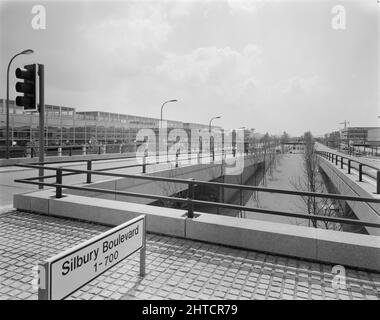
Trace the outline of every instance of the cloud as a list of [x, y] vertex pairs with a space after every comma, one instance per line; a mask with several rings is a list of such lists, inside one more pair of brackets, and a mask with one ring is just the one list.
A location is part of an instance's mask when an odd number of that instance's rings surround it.
[[284, 94], [303, 94], [318, 93], [325, 92], [327, 89], [322, 80], [319, 76], [313, 75], [315, 76], [307, 77], [294, 76], [287, 79], [281, 81], [272, 87], [278, 92]]
[[195, 0], [163, 0], [155, 0], [157, 1], [164, 2], [167, 6], [169, 10], [169, 15], [174, 18], [186, 16], [193, 13], [194, 9], [198, 7], [202, 7], [205, 13], [208, 14], [211, 6], [216, 5], [221, 5], [227, 8], [231, 14], [248, 14], [257, 13], [258, 7], [262, 4], [262, 0], [203, 0], [199, 1]]
[[[112, 16], [83, 30], [89, 42], [97, 43], [102, 47], [110, 51], [125, 48], [139, 50], [156, 49], [168, 41], [168, 37], [172, 29], [164, 10], [159, 4], [139, 3], [131, 3], [117, 16]], [[102, 40], [100, 44], [98, 38]]]
[[196, 6], [199, 5], [199, 1], [189, 0], [175, 0], [177, 1], [169, 0], [165, 0], [165, 3], [167, 7], [168, 16], [171, 18], [182, 18], [182, 17], [190, 15], [193, 11]]
[[70, 47], [63, 47], [55, 53], [57, 60], [62, 62], [65, 68], [56, 68], [54, 72], [56, 76], [50, 84], [78, 93], [84, 91], [101, 91], [106, 92], [121, 80], [125, 81], [133, 77], [143, 76], [163, 59], [163, 47], [167, 42], [172, 28], [160, 3], [140, 3], [130, 2], [96, 20], [92, 20], [77, 24], [74, 35], [70, 43]]
[[261, 0], [226, 0], [232, 14], [240, 13], [244, 13], [249, 14], [256, 13], [258, 9], [258, 6], [261, 2]]
[[157, 67], [156, 71], [161, 74], [175, 81], [194, 81], [202, 85], [207, 82], [220, 83], [226, 79], [243, 80], [247, 78], [251, 75], [252, 68], [260, 62], [260, 51], [255, 45], [248, 45], [240, 52], [229, 47], [220, 48], [214, 47], [208, 47], [198, 48], [187, 54], [181, 55], [171, 53], [167, 54], [165, 59], [162, 64]]
[[215, 104], [249, 101], [257, 86], [257, 80], [253, 77], [254, 71], [261, 63], [261, 50], [255, 45], [249, 44], [240, 51], [227, 47], [220, 48], [216, 47], [205, 47], [195, 49], [189, 53], [181, 55], [171, 53], [167, 55], [163, 62], [155, 69], [157, 77], [177, 87], [186, 87], [197, 95], [209, 101], [215, 101]]

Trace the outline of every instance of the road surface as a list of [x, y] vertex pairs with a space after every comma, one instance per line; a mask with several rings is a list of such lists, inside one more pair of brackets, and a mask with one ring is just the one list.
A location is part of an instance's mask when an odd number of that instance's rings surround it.
[[[303, 174], [302, 153], [286, 153], [279, 156], [279, 162], [274, 170], [272, 175], [267, 174], [266, 183], [260, 185], [270, 188], [284, 189], [291, 190], [296, 190], [294, 184]], [[252, 195], [246, 203], [246, 207], [256, 207], [281, 211], [287, 211], [297, 213], [306, 213], [306, 208], [300, 196], [298, 196], [263, 192], [259, 192], [256, 200]], [[245, 211], [245, 218], [254, 219], [291, 224], [300, 224], [307, 225], [307, 220], [276, 215], [272, 215], [261, 213], [251, 212]]]

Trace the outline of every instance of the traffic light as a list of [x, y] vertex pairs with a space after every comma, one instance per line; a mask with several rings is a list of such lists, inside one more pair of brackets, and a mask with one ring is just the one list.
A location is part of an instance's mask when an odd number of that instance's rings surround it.
[[16, 77], [24, 82], [16, 82], [16, 91], [23, 94], [23, 96], [16, 96], [16, 105], [24, 107], [24, 111], [34, 112], [38, 111], [38, 107], [37, 80], [38, 82], [37, 76], [38, 64], [32, 64], [24, 66], [24, 69], [18, 68], [16, 70]]

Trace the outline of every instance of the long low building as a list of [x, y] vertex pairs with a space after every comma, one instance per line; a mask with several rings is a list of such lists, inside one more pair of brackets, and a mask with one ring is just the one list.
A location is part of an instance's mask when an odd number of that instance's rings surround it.
[[[132, 150], [135, 146], [136, 135], [139, 130], [143, 128], [150, 128], [157, 131], [159, 127], [159, 119], [154, 118], [122, 114], [98, 111], [77, 111], [72, 107], [59, 106], [46, 104], [45, 108], [46, 110], [45, 123], [45, 146], [85, 145], [122, 144], [128, 147]], [[24, 112], [23, 108], [16, 106], [14, 101], [10, 101], [10, 118], [9, 123], [10, 129], [9, 136], [13, 146], [17, 146], [22, 147], [31, 145], [38, 140], [39, 132], [39, 117], [38, 113], [30, 113]], [[0, 146], [4, 147], [6, 143], [6, 99], [0, 99]], [[192, 129], [209, 129], [208, 125], [204, 124], [190, 123], [168, 120], [167, 123], [168, 129], [179, 128], [189, 131]]]
[[340, 130], [340, 138], [342, 143], [346, 143], [362, 145], [371, 146], [380, 146], [380, 127], [347, 127]]

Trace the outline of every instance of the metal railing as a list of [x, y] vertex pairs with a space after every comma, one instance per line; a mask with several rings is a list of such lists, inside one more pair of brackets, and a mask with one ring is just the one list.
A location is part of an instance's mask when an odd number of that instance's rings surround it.
[[[155, 158], [155, 161], [147, 161], [148, 156], [142, 157], [142, 163], [105, 168], [92, 170], [94, 162], [117, 160], [123, 160], [136, 159], [135, 155], [131, 156], [116, 157], [87, 159], [78, 159], [62, 160], [39, 162], [14, 165], [33, 169], [39, 166], [38, 169], [44, 170], [50, 168], [45, 165], [62, 164], [82, 163], [86, 164], [86, 171], [89, 171], [86, 175], [86, 183], [92, 183], [92, 175], [90, 171], [96, 172], [111, 171], [129, 168], [140, 167], [142, 168], [141, 173], [147, 173], [147, 166], [173, 162], [167, 156], [167, 160], [163, 161], [159, 161], [159, 157], [156, 155], [151, 156], [151, 158]], [[176, 153], [174, 163], [176, 168], [179, 166], [180, 161], [185, 160], [190, 161], [196, 159], [198, 163], [201, 163], [202, 159], [209, 159], [211, 164], [215, 162], [215, 156], [226, 159], [226, 152], [221, 153], [208, 153], [204, 154], [200, 153], [188, 153], [187, 158], [179, 159], [179, 154]], [[271, 153], [262, 151], [255, 154], [251, 154], [251, 156], [256, 157], [263, 155], [268, 155]], [[45, 176], [39, 177], [40, 180], [51, 178], [55, 178], [56, 175]], [[75, 172], [63, 174], [62, 176], [78, 175], [78, 172], [74, 171]], [[232, 158], [239, 155], [235, 152], [231, 152]], [[250, 153], [242, 153], [241, 156], [244, 155], [248, 156]]]
[[[65, 145], [45, 146], [44, 151], [46, 156], [71, 156], [75, 155], [106, 154], [112, 154], [110, 153], [121, 154], [131, 152], [136, 148], [128, 144], [101, 144], [91, 145], [79, 144], [77, 145]], [[38, 147], [32, 146], [12, 146], [9, 148], [10, 154], [10, 158], [23, 158], [28, 157], [33, 158], [38, 157]], [[0, 158], [5, 158], [5, 147], [1, 145], [0, 150]]]
[[[54, 156], [58, 157], [65, 156], [81, 155], [122, 154], [135, 152], [136, 148], [135, 144], [121, 143], [114, 144], [83, 144], [61, 145], [53, 145], [45, 146], [44, 149], [45, 156]], [[29, 145], [25, 146], [9, 146], [10, 158], [33, 158], [38, 157], [38, 146]], [[223, 144], [225, 145], [222, 147], [215, 146], [215, 152], [220, 152], [223, 150], [229, 150], [235, 153], [236, 151], [236, 146]], [[273, 149], [278, 145], [273, 143], [270, 145], [262, 145], [252, 148], [256, 150]], [[5, 146], [0, 146], [0, 159], [5, 158]]]
[[[36, 164], [20, 164], [17, 166], [55, 171], [55, 175], [33, 177], [29, 178], [15, 180], [15, 182], [55, 188], [55, 197], [59, 199], [63, 197], [64, 189], [85, 191], [99, 193], [150, 199], [159, 200], [163, 200], [176, 203], [183, 203], [187, 204], [187, 217], [191, 219], [194, 218], [194, 205], [200, 205], [213, 206], [233, 210], [253, 212], [305, 219], [315, 221], [336, 222], [334, 223], [357, 225], [364, 227], [369, 227], [380, 228], [380, 224], [372, 222], [358, 220], [331, 216], [314, 215], [284, 211], [280, 211], [254, 207], [209, 201], [199, 200], [195, 200], [194, 191], [196, 186], [211, 186], [221, 188], [226, 188], [256, 192], [265, 192], [301, 196], [307, 196], [317, 198], [327, 198], [345, 201], [354, 201], [372, 203], [380, 203], [380, 199], [349, 196], [325, 193], [320, 193], [279, 189], [263, 187], [215, 182], [209, 182], [191, 179], [184, 179], [150, 176], [138, 174], [126, 174], [107, 172], [103, 171], [110, 170], [115, 170], [115, 168], [109, 168], [98, 170], [85, 170], [57, 167], [48, 167]], [[180, 197], [166, 196], [142, 193], [123, 191], [64, 184], [62, 177], [74, 174], [78, 175], [82, 174], [86, 176], [86, 183], [91, 183], [91, 176], [96, 175], [119, 178], [127, 178], [161, 182], [165, 182], [186, 185], [188, 190], [186, 198]], [[55, 182], [44, 182], [48, 178], [55, 178]]]
[[[344, 169], [345, 165], [347, 168], [347, 173], [350, 174], [354, 170], [356, 170], [358, 174], [359, 182], [363, 182], [363, 176], [366, 176], [375, 180], [376, 186], [376, 193], [380, 195], [380, 171], [378, 167], [371, 165], [367, 163], [363, 163], [362, 161], [354, 159], [351, 157], [331, 152], [325, 151], [317, 151], [316, 153], [321, 156], [330, 161], [337, 166], [340, 165], [340, 169]], [[367, 168], [375, 170], [376, 174], [372, 174], [363, 169]]]

